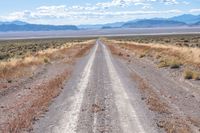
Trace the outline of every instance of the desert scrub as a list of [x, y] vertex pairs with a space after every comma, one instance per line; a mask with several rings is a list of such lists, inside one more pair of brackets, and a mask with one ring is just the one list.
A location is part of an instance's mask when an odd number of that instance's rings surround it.
[[170, 65], [169, 61], [165, 59], [166, 60], [160, 60], [159, 64], [158, 65], [159, 68], [167, 67], [171, 66]]
[[158, 35], [142, 36], [136, 36], [132, 37], [134, 36], [118, 37], [110, 37], [111, 39], [119, 41], [120, 39], [121, 43], [123, 41], [135, 42], [142, 43], [157, 43], [166, 45], [170, 44], [168, 45], [173, 45], [183, 47], [183, 46], [190, 47], [198, 47], [199, 49], [200, 45], [200, 41], [199, 37], [200, 38], [199, 34], [192, 34], [188, 35], [187, 34], [183, 35]]
[[181, 68], [179, 67], [183, 64], [179, 62], [180, 61], [174, 60], [170, 63], [170, 68], [172, 69]]
[[[118, 45], [123, 44], [123, 47], [126, 47], [127, 49], [132, 51], [139, 55], [145, 53], [145, 51], [147, 51], [146, 56], [148, 56], [150, 55], [158, 59], [162, 59], [166, 57], [170, 60], [177, 59], [178, 59], [178, 61], [185, 65], [191, 65], [200, 66], [200, 50], [198, 46], [194, 48], [193, 43], [196, 46], [197, 43], [200, 42], [200, 40], [197, 40], [200, 38], [199, 35], [185, 35], [177, 36], [179, 35], [175, 35], [173, 36], [151, 36], [131, 37], [122, 37], [121, 36], [121, 40], [124, 39], [123, 43], [116, 40], [120, 39], [120, 38], [112, 38], [109, 40], [111, 43], [120, 44]], [[165, 40], [164, 39], [171, 39], [174, 41], [171, 41], [172, 43], [167, 44], [165, 43], [163, 44], [161, 40]], [[191, 46], [182, 46], [182, 42], [183, 44], [185, 39], [190, 41], [189, 44]], [[162, 62], [162, 63], [158, 65], [162, 67], [167, 67], [170, 65], [165, 62]], [[142, 43], [138, 43], [137, 39], [138, 40], [139, 40], [142, 39], [147, 40]], [[180, 65], [176, 64], [178, 65], [173, 65], [172, 68], [176, 68]], [[147, 44], [146, 41], [153, 41]], [[172, 44], [174, 43], [173, 42], [178, 44], [179, 45]], [[156, 56], [156, 55], [160, 55], [161, 56]]]
[[46, 64], [50, 63], [50, 59], [46, 57], [44, 59], [44, 63], [46, 63]]
[[193, 79], [198, 80], [200, 80], [200, 73], [196, 72], [194, 72], [193, 77]]
[[183, 64], [182, 63], [174, 59], [175, 60], [169, 59], [163, 59], [165, 60], [160, 60], [160, 61], [158, 65], [159, 68], [166, 67], [170, 67], [172, 69], [181, 68], [179, 67]]
[[0, 60], [8, 59], [9, 58], [9, 54], [4, 53], [0, 53]]
[[159, 54], [157, 54], [156, 57], [156, 59], [160, 59], [162, 56]]
[[84, 42], [93, 38], [78, 38], [72, 39], [74, 38], [58, 38], [56, 39], [35, 39], [17, 40], [6, 40], [0, 41], [0, 61], [3, 60], [3, 61], [6, 60], [13, 58], [20, 58], [25, 57], [27, 53], [33, 54], [38, 52], [41, 51], [48, 49], [58, 49], [62, 47], [63, 46], [70, 44], [75, 44]]
[[192, 79], [193, 78], [193, 74], [192, 71], [188, 70], [187, 70], [185, 71], [184, 72], [184, 78], [187, 79]]
[[183, 75], [184, 75], [185, 80], [186, 79], [189, 79], [200, 80], [200, 73], [195, 71], [189, 70], [185, 70]]
[[139, 58], [143, 58], [147, 55], [143, 53], [144, 54], [140, 54], [139, 57]]
[[[63, 59], [66, 55], [67, 50], [71, 47], [75, 47], [76, 44], [78, 47], [78, 44], [84, 45], [90, 43], [91, 43], [92, 40], [88, 40], [86, 41], [79, 42], [67, 43], [65, 42], [61, 48], [61, 46], [57, 48], [47, 48], [44, 46], [41, 47], [45, 47], [45, 50], [41, 50], [34, 53], [28, 52], [30, 51], [25, 52], [21, 58], [17, 57], [15, 58], [12, 56], [10, 56], [14, 58], [10, 58], [7, 60], [0, 60], [0, 78], [6, 79], [9, 78], [19, 78], [30, 74], [32, 72], [28, 71], [27, 70], [27, 69], [33, 66], [35, 70], [39, 65], [51, 63], [51, 61], [56, 60]], [[0, 50], [4, 51], [6, 49], [2, 50], [1, 48], [2, 48], [0, 44]], [[86, 48], [89, 49], [89, 47]], [[27, 41], [26, 43], [28, 43]], [[51, 45], [50, 43], [49, 45]], [[31, 71], [33, 71], [32, 69]]]

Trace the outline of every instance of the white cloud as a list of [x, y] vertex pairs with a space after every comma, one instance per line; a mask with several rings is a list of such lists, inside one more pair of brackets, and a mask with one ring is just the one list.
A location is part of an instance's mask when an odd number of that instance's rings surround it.
[[180, 3], [176, 0], [161, 0], [161, 2], [167, 5], [179, 4]]
[[142, 6], [142, 9], [153, 9], [152, 5], [148, 3], [136, 3], [133, 5], [138, 6]]
[[[20, 20], [29, 22], [34, 23], [38, 23], [59, 24], [69, 24], [90, 23], [94, 22], [95, 23], [103, 22], [118, 21], [124, 21], [130, 19], [152, 17], [165, 16], [171, 14], [179, 14], [183, 12], [179, 10], [173, 10], [161, 11], [153, 10], [153, 4], [154, 2], [161, 3], [167, 5], [174, 4], [178, 4], [180, 3], [175, 0], [112, 0], [110, 1], [97, 3], [93, 5], [88, 3], [84, 6], [74, 5], [76, 6], [67, 7], [66, 5], [50, 6], [43, 6], [39, 7], [34, 10], [28, 10], [16, 12], [11, 13], [6, 16], [0, 16], [0, 19], [6, 21]], [[126, 6], [130, 6], [137, 7], [136, 11], [133, 7], [133, 10], [129, 9], [129, 11], [124, 11], [124, 10]], [[119, 7], [120, 10], [118, 10], [112, 11], [112, 8], [116, 8], [114, 7]], [[195, 10], [193, 10], [189, 12], [195, 12]], [[110, 9], [108, 10], [104, 10], [108, 8]], [[100, 22], [95, 22], [98, 21]]]
[[58, 6], [42, 6], [37, 8], [37, 10], [63, 10], [67, 7], [64, 5], [60, 5]]
[[200, 13], [200, 8], [196, 9], [192, 9], [188, 12], [193, 13]]
[[100, 7], [107, 8], [117, 6], [122, 6], [122, 7], [126, 6], [130, 6], [131, 4], [138, 5], [145, 5], [147, 8], [147, 4], [149, 8], [150, 3], [154, 2], [158, 2], [162, 3], [166, 5], [178, 4], [180, 3], [176, 0], [113, 0], [109, 2], [107, 2], [97, 3], [97, 6], [102, 6]]
[[[16, 12], [9, 14], [10, 15], [0, 17], [2, 19], [7, 21], [20, 20], [21, 20], [33, 23], [38, 23], [59, 24], [79, 24], [88, 22], [89, 23], [93, 22], [98, 23], [100, 23], [95, 21], [109, 22], [115, 20], [123, 20], [121, 21], [126, 20], [138, 18], [142, 17], [144, 18], [147, 16], [151, 17], [159, 15], [168, 14], [172, 14], [170, 13], [176, 14], [182, 12], [178, 10], [157, 11], [147, 10], [126, 11], [116, 11], [116, 12], [104, 10], [97, 10], [93, 8], [87, 8], [89, 7], [83, 8], [84, 7], [75, 6], [68, 8], [66, 6], [62, 5], [60, 6], [44, 6], [36, 8], [36, 10], [32, 11], [28, 11]], [[138, 2], [137, 4], [141, 5]], [[146, 5], [141, 4], [144, 6]]]

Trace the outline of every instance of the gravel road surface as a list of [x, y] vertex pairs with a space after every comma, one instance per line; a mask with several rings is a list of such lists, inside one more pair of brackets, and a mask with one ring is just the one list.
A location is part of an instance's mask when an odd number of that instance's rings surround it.
[[72, 76], [65, 86], [62, 93], [58, 96], [50, 106], [49, 111], [44, 114], [40, 119], [41, 120], [36, 121], [31, 132], [36, 133], [149, 133], [164, 132], [157, 128], [153, 121], [153, 113], [150, 112], [145, 105], [144, 101], [141, 100], [141, 96], [139, 91], [134, 82], [131, 78], [130, 73], [124, 65], [120, 64], [111, 54], [109, 50], [106, 45], [99, 40], [97, 40], [95, 45], [88, 55], [82, 58], [77, 64], [74, 69]]

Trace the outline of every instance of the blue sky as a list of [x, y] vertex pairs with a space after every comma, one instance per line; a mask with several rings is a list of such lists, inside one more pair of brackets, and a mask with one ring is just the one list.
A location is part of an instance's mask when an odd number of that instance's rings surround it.
[[32, 23], [53, 24], [58, 25], [69, 24], [73, 24], [77, 25], [82, 24], [97, 24], [121, 21], [126, 21], [136, 19], [146, 18], [163, 17], [165, 18], [178, 15], [185, 14], [200, 14], [200, 0], [100, 0], [72, 0], [26, 0], [15, 0], [13, 3], [13, 0], [2, 0], [0, 4], [0, 21], [10, 21], [19, 20], [28, 22]]

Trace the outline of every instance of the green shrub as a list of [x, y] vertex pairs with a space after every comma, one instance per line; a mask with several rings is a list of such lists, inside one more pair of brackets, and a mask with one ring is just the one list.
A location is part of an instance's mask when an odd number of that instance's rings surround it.
[[170, 66], [170, 64], [168, 60], [161, 60], [159, 64], [158, 65], [159, 68], [168, 67]]
[[184, 77], [185, 79], [189, 79], [200, 80], [200, 73], [195, 71], [187, 70], [185, 71], [184, 72]]
[[8, 59], [9, 58], [9, 54], [6, 54], [0, 53], [0, 60]]
[[49, 58], [45, 57], [44, 59], [44, 63], [50, 63], [50, 62]]
[[186, 70], [184, 73], [184, 78], [187, 79], [192, 79], [193, 77], [193, 72], [189, 70]]
[[198, 80], [200, 80], [200, 73], [194, 72], [193, 75], [193, 79]]
[[173, 60], [170, 64], [170, 68], [173, 69], [180, 68], [181, 64], [180, 62], [174, 60], [174, 62]]
[[140, 53], [139, 58], [143, 58], [147, 55], [144, 54], [141, 54]]

